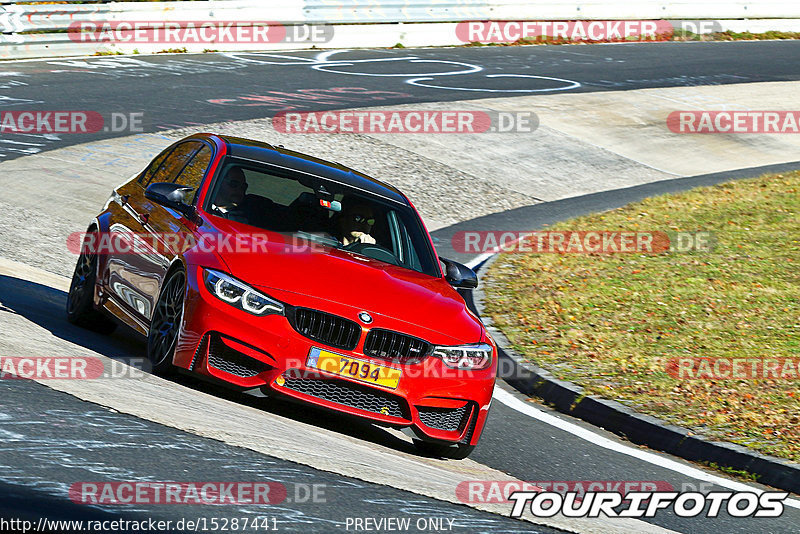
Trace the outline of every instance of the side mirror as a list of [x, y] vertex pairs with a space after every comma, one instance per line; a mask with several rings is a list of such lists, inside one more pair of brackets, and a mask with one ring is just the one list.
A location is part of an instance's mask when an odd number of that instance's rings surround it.
[[195, 214], [195, 208], [188, 204], [185, 197], [187, 193], [192, 191], [193, 189], [187, 186], [173, 183], [153, 183], [148, 186], [145, 191], [145, 197], [150, 200], [163, 206], [175, 209], [189, 218], [193, 218]]
[[478, 280], [477, 276], [473, 270], [460, 263], [440, 257], [440, 261], [445, 264], [445, 279], [453, 286], [457, 288], [470, 289], [478, 288]]

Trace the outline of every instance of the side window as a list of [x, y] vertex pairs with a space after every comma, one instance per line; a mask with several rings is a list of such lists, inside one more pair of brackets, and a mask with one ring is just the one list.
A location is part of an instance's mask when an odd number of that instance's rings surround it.
[[188, 163], [196, 151], [205, 145], [198, 141], [191, 141], [177, 145], [156, 171], [152, 177], [150, 183], [167, 182], [171, 182], [175, 179]]
[[158, 170], [164, 160], [169, 154], [172, 151], [169, 149], [164, 151], [154, 159], [150, 165], [140, 178], [139, 183], [145, 186], [149, 185], [154, 173]]
[[395, 210], [391, 210], [388, 214], [389, 228], [393, 248], [395, 257], [399, 260], [400, 264], [413, 270], [422, 271], [422, 267], [411, 237], [405, 224], [401, 218]]
[[195, 196], [201, 184], [206, 171], [211, 163], [212, 151], [207, 145], [203, 145], [202, 147], [186, 165], [174, 181], [175, 183], [192, 187]]

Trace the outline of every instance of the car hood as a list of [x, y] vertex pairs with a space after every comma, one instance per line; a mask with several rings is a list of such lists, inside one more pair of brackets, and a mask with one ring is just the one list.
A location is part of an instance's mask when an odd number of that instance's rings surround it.
[[[413, 329], [404, 328], [404, 332], [437, 343], [478, 343], [482, 334], [481, 322], [468, 310], [463, 299], [445, 280], [341, 250], [327, 248], [311, 250], [287, 250], [282, 242], [270, 240], [258, 253], [224, 252], [218, 253], [232, 275], [278, 299], [294, 305], [312, 307], [333, 313], [348, 307], [350, 318], [355, 319], [359, 311], [366, 311], [375, 316], [374, 327], [403, 328], [397, 322], [415, 325]], [[294, 295], [309, 297], [297, 299]], [[433, 339], [430, 333], [439, 333]]]

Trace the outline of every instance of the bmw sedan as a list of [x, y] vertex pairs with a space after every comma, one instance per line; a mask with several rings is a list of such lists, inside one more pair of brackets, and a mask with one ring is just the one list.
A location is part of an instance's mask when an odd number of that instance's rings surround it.
[[197, 134], [166, 148], [141, 172], [116, 189], [81, 238], [77, 263], [68, 296], [67, 317], [72, 323], [107, 333], [120, 323], [146, 337], [146, 354], [156, 374], [180, 370], [256, 395], [279, 396], [405, 430], [424, 454], [464, 459], [479, 441], [489, 410], [497, 368], [497, 348], [479, 319], [471, 313], [456, 288], [476, 288], [477, 278], [468, 267], [436, 256], [433, 242], [412, 203], [398, 189], [344, 166], [260, 142], [214, 134]]

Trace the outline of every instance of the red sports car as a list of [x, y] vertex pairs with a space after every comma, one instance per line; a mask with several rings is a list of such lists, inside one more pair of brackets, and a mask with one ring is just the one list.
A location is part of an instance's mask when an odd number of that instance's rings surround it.
[[68, 296], [67, 313], [70, 322], [101, 331], [111, 331], [118, 321], [147, 337], [147, 355], [156, 374], [181, 369], [253, 394], [278, 395], [409, 431], [422, 452], [450, 458], [466, 458], [479, 440], [490, 407], [497, 367], [497, 347], [455, 289], [476, 287], [476, 274], [461, 264], [437, 257], [429, 234], [411, 202], [397, 189], [346, 167], [260, 142], [212, 134], [198, 134], [182, 140], [163, 151], [139, 174], [117, 188], [84, 237]]

